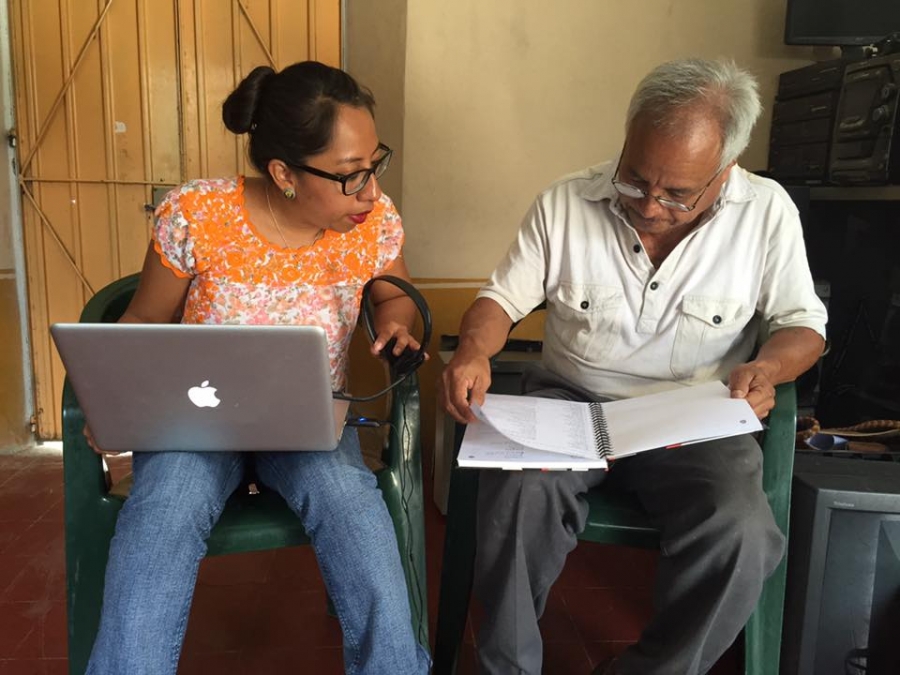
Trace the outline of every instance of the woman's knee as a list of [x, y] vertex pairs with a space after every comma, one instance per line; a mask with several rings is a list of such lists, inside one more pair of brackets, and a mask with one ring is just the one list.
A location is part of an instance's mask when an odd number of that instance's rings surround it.
[[147, 453], [147, 456], [135, 457], [133, 487], [120, 515], [119, 525], [169, 531], [173, 536], [182, 531], [196, 532], [205, 538], [220, 515], [226, 501], [239, 484], [243, 473], [243, 465], [240, 457], [232, 453], [204, 453], [159, 453]]

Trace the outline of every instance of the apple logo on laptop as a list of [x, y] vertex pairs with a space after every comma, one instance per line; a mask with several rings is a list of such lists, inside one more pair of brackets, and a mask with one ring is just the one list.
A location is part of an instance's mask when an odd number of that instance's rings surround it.
[[220, 404], [220, 399], [216, 397], [216, 388], [209, 386], [209, 381], [205, 380], [198, 386], [194, 386], [189, 389], [187, 393], [189, 398], [194, 405], [198, 407], [216, 407]]

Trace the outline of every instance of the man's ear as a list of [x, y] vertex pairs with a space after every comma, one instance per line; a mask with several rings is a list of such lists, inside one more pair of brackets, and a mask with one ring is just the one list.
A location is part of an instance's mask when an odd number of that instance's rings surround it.
[[737, 162], [738, 161], [734, 160], [728, 164], [722, 172], [722, 180], [723, 184], [727, 181], [729, 176], [730, 176], [730, 172]]

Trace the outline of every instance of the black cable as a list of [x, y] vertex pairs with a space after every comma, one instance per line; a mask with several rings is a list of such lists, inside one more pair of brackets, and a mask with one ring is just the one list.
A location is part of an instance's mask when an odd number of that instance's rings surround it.
[[868, 662], [869, 650], [866, 648], [854, 648], [849, 651], [845, 657], [844, 665], [845, 675], [863, 675], [868, 672]]
[[[360, 311], [367, 334], [371, 342], [375, 342], [374, 305], [371, 300], [371, 288], [376, 281], [385, 281], [399, 288], [414, 302], [423, 322], [423, 335], [418, 351], [407, 347], [399, 356], [392, 353], [394, 338], [381, 349], [381, 355], [388, 364], [390, 384], [375, 394], [363, 396], [353, 396], [343, 391], [333, 392], [333, 398], [353, 402], [368, 402], [388, 394], [412, 375], [424, 362], [432, 330], [431, 313], [426, 302], [419, 292], [407, 281], [392, 276], [381, 276], [369, 280], [363, 288]], [[378, 428], [389, 424], [388, 444], [393, 434], [399, 453], [400, 502], [407, 534], [407, 543], [403, 554], [414, 592], [410, 600], [411, 609], [421, 620], [426, 601], [421, 588], [416, 561], [416, 535], [410, 505], [415, 479], [408, 464], [409, 456], [405, 453], [406, 443], [413, 443], [410, 418], [405, 413], [410, 393], [402, 388], [398, 391], [402, 397], [398, 403], [403, 412], [402, 419], [403, 428], [399, 429], [390, 421], [376, 420], [364, 417], [349, 417], [347, 421], [348, 426]], [[418, 626], [417, 642], [427, 648], [427, 624]], [[421, 467], [421, 441], [418, 445]], [[393, 410], [392, 401], [388, 409]]]
[[353, 402], [366, 402], [374, 400], [385, 395], [409, 377], [415, 371], [411, 371], [401, 376], [394, 380], [386, 387], [375, 394], [364, 396], [353, 396], [342, 391], [332, 392], [333, 398]]
[[345, 421], [346, 426], [358, 428], [372, 428], [377, 429], [390, 424], [388, 421], [369, 418], [360, 416], [356, 417], [350, 416]]
[[[415, 546], [414, 531], [409, 502], [413, 488], [415, 476], [410, 475], [410, 469], [406, 461], [401, 461], [401, 505], [406, 521], [406, 529], [409, 534], [407, 549], [405, 553], [416, 594], [417, 615], [421, 618], [425, 602], [419, 581], [417, 567], [415, 563]], [[404, 440], [411, 437], [410, 423], [406, 414], [404, 413], [402, 433], [392, 427], [391, 431], [398, 433], [398, 442], [401, 450], [406, 446]], [[427, 635], [420, 621], [417, 638], [420, 644], [427, 645]], [[409, 391], [401, 391], [403, 397], [400, 402], [400, 407], [405, 410], [407, 406]], [[421, 442], [418, 449], [421, 456]]]
[[829, 372], [824, 375], [830, 379], [836, 378], [841, 369], [849, 351], [858, 328], [861, 324], [865, 329], [870, 342], [877, 347], [878, 341], [875, 336], [868, 318], [868, 313], [866, 309], [867, 298], [861, 298], [858, 304], [854, 317], [849, 325], [845, 328], [840, 345], [840, 351], [836, 353]]
[[363, 396], [353, 396], [343, 391], [333, 392], [333, 398], [355, 402], [365, 402], [374, 400], [384, 395], [401, 383], [425, 362], [432, 331], [432, 319], [430, 310], [424, 298], [410, 282], [390, 275], [385, 275], [371, 278], [363, 287], [360, 304], [360, 316], [370, 342], [374, 342], [377, 337], [375, 326], [375, 308], [371, 297], [373, 285], [380, 280], [395, 286], [405, 293], [414, 304], [422, 319], [423, 333], [419, 349], [413, 349], [408, 346], [398, 355], [392, 354], [396, 338], [391, 338], [381, 350], [380, 355], [388, 364], [391, 380], [389, 386], [374, 394]]

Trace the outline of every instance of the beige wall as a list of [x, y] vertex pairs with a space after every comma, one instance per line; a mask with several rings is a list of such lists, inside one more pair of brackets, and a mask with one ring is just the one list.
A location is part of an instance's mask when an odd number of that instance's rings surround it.
[[559, 176], [603, 160], [617, 153], [623, 140], [623, 117], [632, 89], [647, 71], [664, 60], [689, 56], [733, 58], [759, 76], [766, 110], [742, 163], [749, 169], [765, 168], [771, 105], [780, 72], [812, 62], [812, 49], [783, 46], [784, 0], [667, 0], [555, 0], [455, 0], [451, 2], [409, 2], [407, 20], [404, 143], [403, 213], [408, 239], [406, 257], [414, 277], [482, 278], [489, 274], [506, 249], [528, 205], [538, 191]]
[[[373, 90], [378, 101], [377, 121], [381, 138], [399, 151], [382, 185], [400, 206], [407, 235], [406, 258], [412, 274], [424, 292], [435, 317], [435, 334], [456, 332], [463, 311], [505, 251], [534, 195], [557, 177], [614, 156], [623, 141], [623, 115], [635, 84], [655, 65], [669, 59], [689, 56], [733, 58], [759, 77], [765, 110], [742, 164], [751, 170], [765, 168], [771, 107], [780, 72], [833, 56], [830, 52], [815, 55], [812, 49], [782, 45], [785, 0], [604, 0], [453, 0], [345, 0], [345, 68]], [[435, 344], [431, 361], [421, 370], [424, 441], [427, 450], [433, 442], [435, 381], [441, 372]]]
[[404, 152], [404, 100], [407, 26], [406, 22], [407, 0], [345, 0], [345, 39], [344, 68], [373, 92], [376, 98], [376, 119], [380, 140], [395, 150], [390, 169], [380, 181], [385, 192], [402, 208], [403, 160]]

